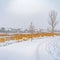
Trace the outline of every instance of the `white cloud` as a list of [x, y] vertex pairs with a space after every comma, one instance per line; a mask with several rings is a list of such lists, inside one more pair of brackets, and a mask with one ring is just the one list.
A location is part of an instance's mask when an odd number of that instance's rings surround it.
[[45, 10], [43, 9], [48, 9], [46, 3], [42, 0], [41, 1], [35, 0], [13, 0], [8, 6], [7, 11], [10, 12], [18, 14], [30, 14], [39, 13], [40, 12]]
[[[45, 28], [49, 25], [47, 25], [47, 21], [49, 20], [48, 14], [51, 9], [56, 9], [58, 8], [54, 7], [54, 3], [53, 5], [47, 0], [10, 0], [6, 7], [8, 8], [3, 9], [5, 13], [6, 14], [2, 14], [2, 20], [0, 17], [1, 23], [0, 21], [0, 26], [14, 27], [20, 27], [27, 28], [32, 20], [32, 22], [33, 22], [36, 27], [41, 28]], [[2, 21], [7, 21], [5, 22]], [[5, 9], [6, 9], [6, 10], [5, 11]], [[1, 15], [1, 14], [0, 13], [0, 15]], [[60, 15], [59, 14], [59, 16], [60, 16]], [[59, 27], [58, 26], [58, 28], [59, 28]]]

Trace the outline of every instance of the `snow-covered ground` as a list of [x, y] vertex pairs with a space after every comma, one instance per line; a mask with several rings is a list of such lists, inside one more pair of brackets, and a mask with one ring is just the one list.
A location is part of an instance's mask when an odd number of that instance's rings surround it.
[[[34, 39], [32, 41], [29, 39], [28, 41], [24, 41], [20, 42], [13, 41], [2, 43], [0, 43], [0, 60], [60, 60], [60, 36], [55, 37], [57, 36], [53, 37], [45, 37]], [[12, 44], [11, 45], [11, 43], [12, 43]], [[7, 45], [4, 45], [5, 44]]]

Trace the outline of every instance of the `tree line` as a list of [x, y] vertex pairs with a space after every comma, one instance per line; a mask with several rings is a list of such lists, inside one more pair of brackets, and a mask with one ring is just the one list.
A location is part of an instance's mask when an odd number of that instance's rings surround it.
[[[5, 33], [3, 32], [8, 33], [31, 33], [32, 34], [36, 32], [36, 33], [40, 33], [42, 30], [41, 28], [39, 31], [35, 31], [35, 25], [34, 27], [33, 22], [31, 22], [28, 29], [23, 30], [25, 31], [21, 30], [21, 28], [15, 29], [16, 28], [11, 28], [7, 30], [3, 27], [0, 29], [0, 32]], [[49, 12], [49, 18], [48, 22], [49, 26], [49, 31], [53, 34], [54, 34], [55, 28], [56, 27], [58, 23], [57, 18], [57, 12], [53, 10]]]

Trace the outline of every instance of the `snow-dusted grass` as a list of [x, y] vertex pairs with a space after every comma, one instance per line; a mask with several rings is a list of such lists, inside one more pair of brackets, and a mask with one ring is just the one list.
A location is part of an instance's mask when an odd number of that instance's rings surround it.
[[[32, 42], [30, 38], [28, 41], [17, 42], [15, 41], [5, 42], [5, 45], [7, 42], [7, 45], [5, 46], [1, 46], [0, 48], [0, 60], [60, 60], [60, 36], [55, 37], [57, 36], [53, 37], [44, 37], [33, 39]], [[1, 42], [0, 44], [1, 45]], [[2, 44], [3, 44], [3, 43], [2, 42]], [[12, 44], [11, 45], [11, 43], [12, 43]], [[8, 46], [8, 44], [9, 44], [9, 45]]]

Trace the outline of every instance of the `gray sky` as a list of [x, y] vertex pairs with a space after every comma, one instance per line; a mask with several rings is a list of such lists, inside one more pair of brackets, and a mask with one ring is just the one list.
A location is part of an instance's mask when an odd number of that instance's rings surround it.
[[[49, 14], [49, 11], [53, 10], [57, 11], [58, 14], [57, 19], [59, 22], [60, 20], [59, 16], [60, 18], [60, 0], [0, 0], [0, 27], [4, 27], [9, 28], [11, 27], [16, 28], [25, 28], [25, 29], [29, 27], [31, 21], [32, 21], [36, 28], [48, 28], [49, 24], [48, 26], [49, 15], [48, 17]], [[59, 24], [55, 27], [58, 29], [60, 29], [60, 23], [57, 23]]]

